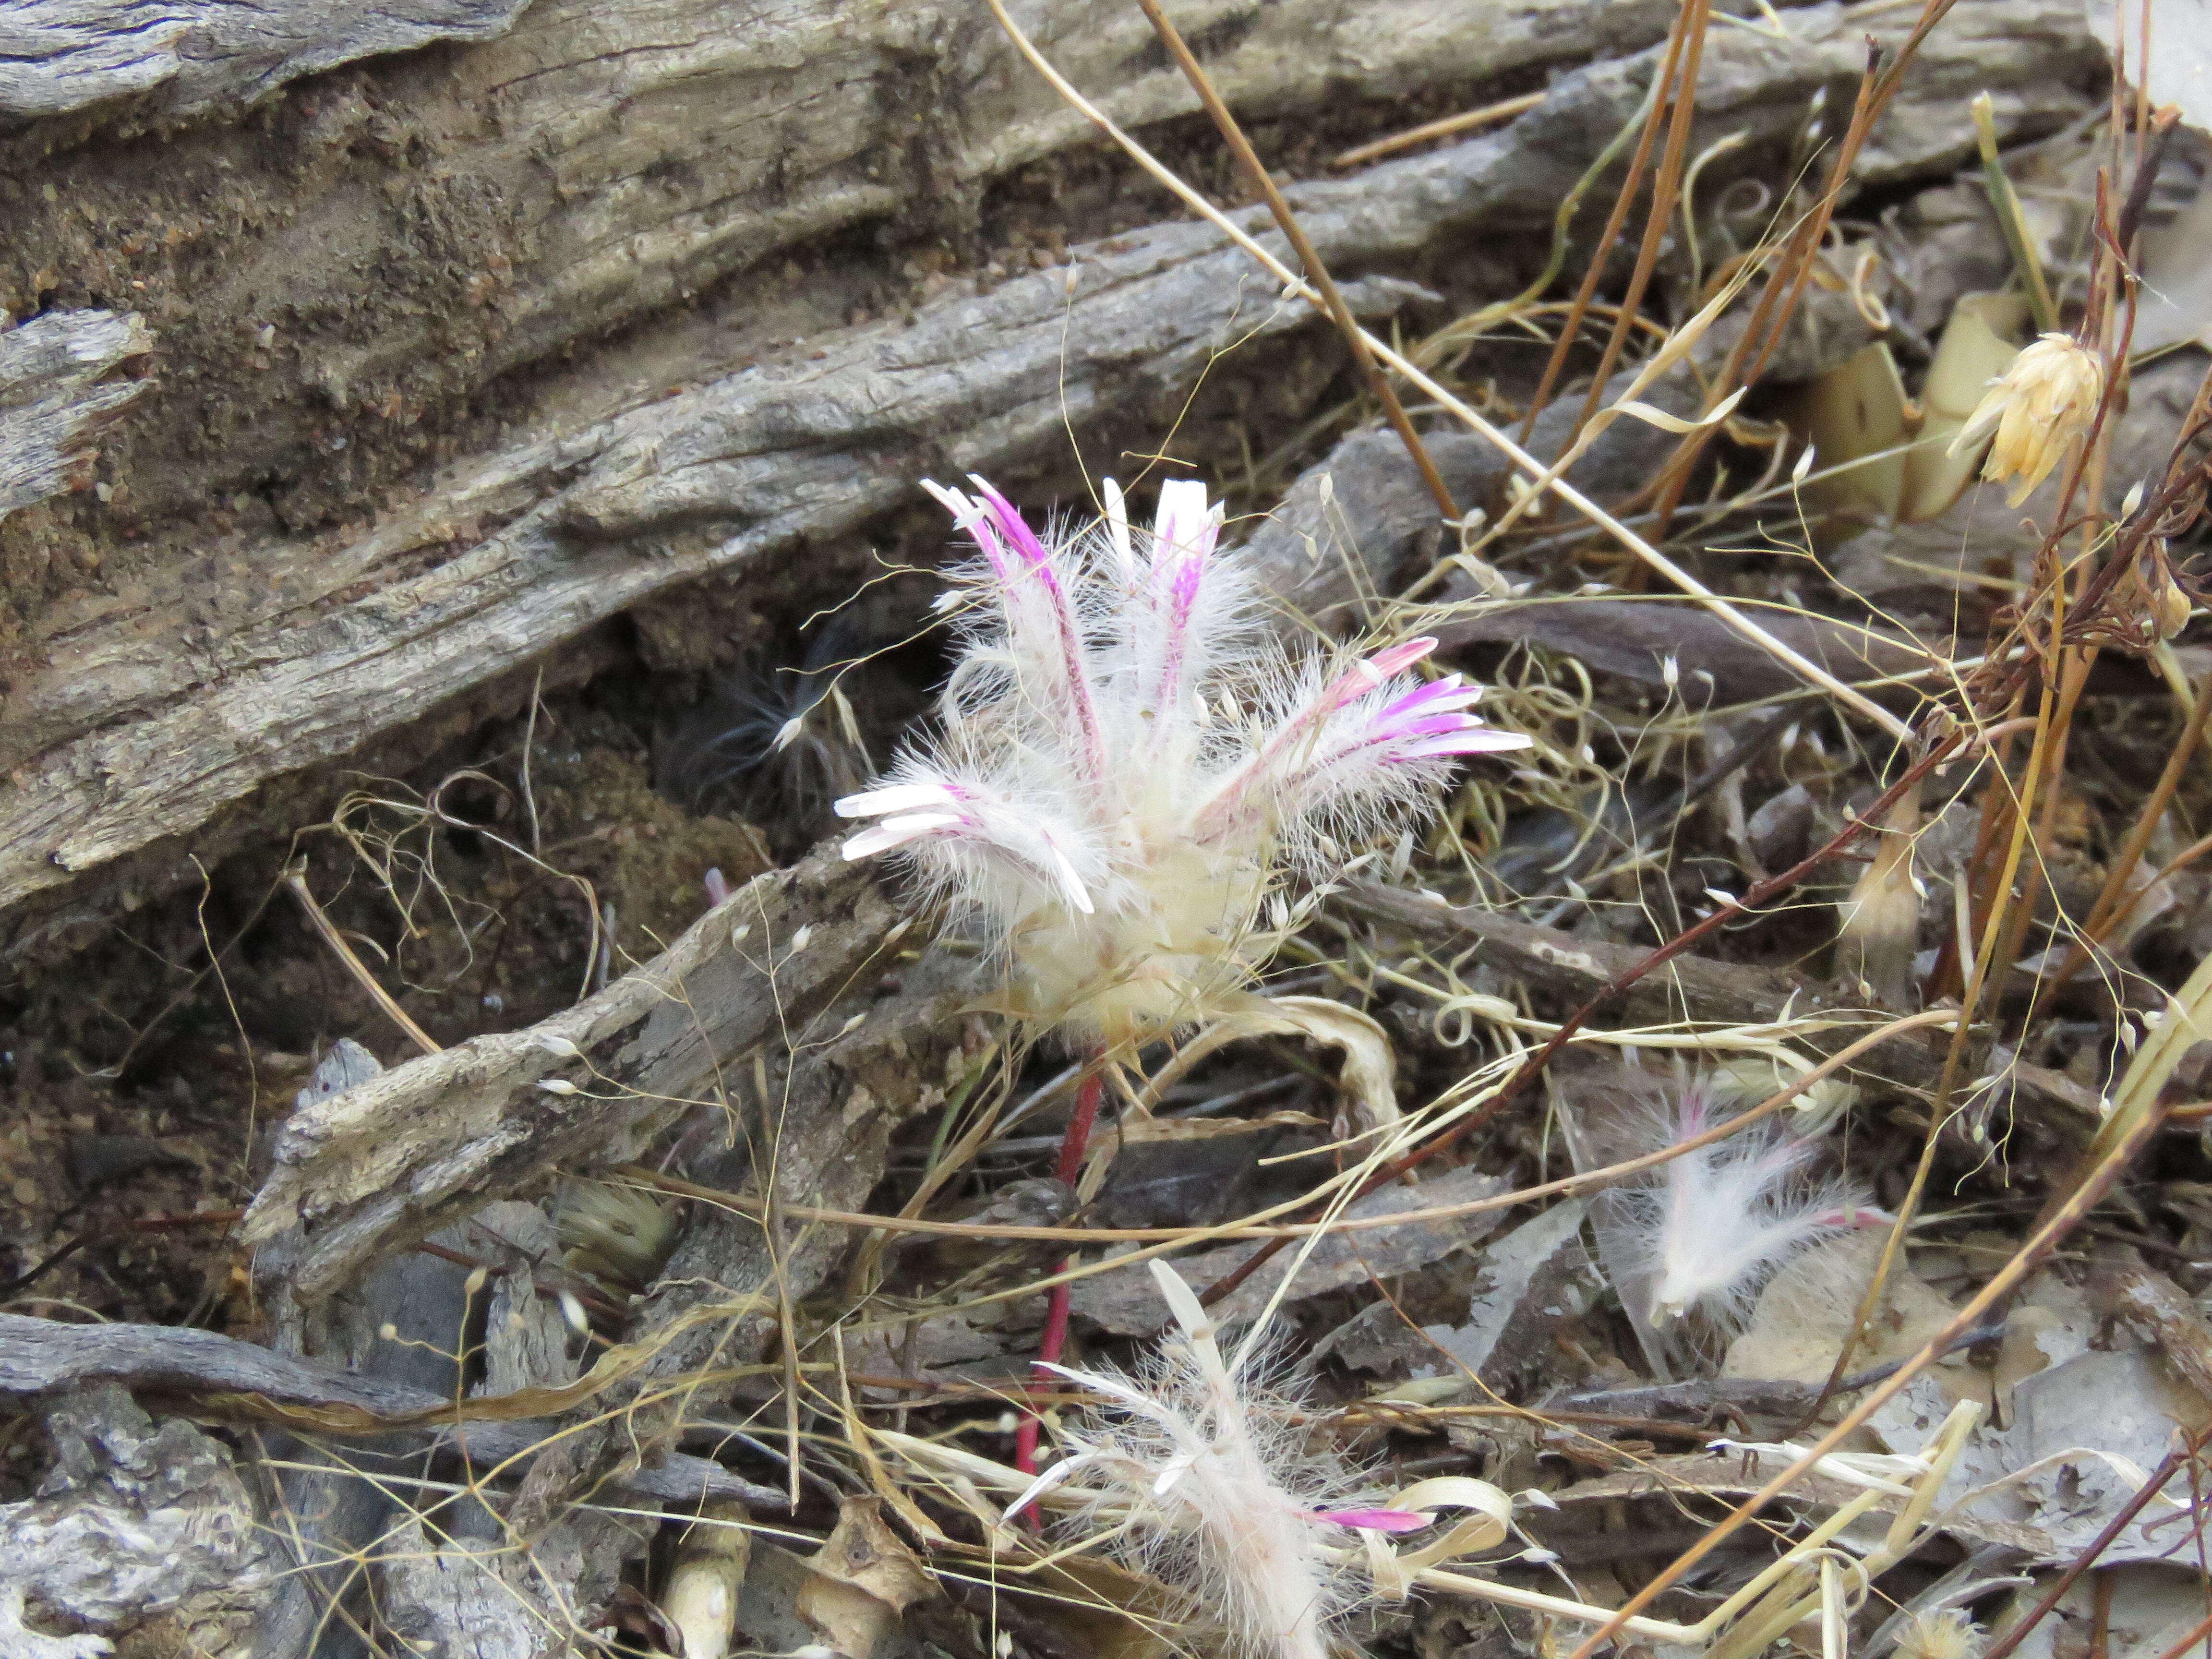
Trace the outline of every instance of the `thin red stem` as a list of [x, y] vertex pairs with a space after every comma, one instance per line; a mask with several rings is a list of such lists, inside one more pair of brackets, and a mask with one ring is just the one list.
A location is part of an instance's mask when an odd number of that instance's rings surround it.
[[[1104, 1067], [1095, 1060], [1079, 1085], [1075, 1106], [1060, 1145], [1056, 1171], [1058, 1180], [1073, 1186], [1080, 1173], [1103, 1096]], [[1053, 1376], [1044, 1366], [1059, 1359], [1064, 1348], [1070, 1322], [1072, 1285], [1065, 1280], [1052, 1286], [1034, 1375], [1039, 1382], [1048, 1383]], [[1025, 1408], [1016, 1431], [1015, 1466], [1022, 1474], [1035, 1474], [1041, 1424], [1034, 1410]], [[1073, 1260], [1066, 1257], [1054, 1267], [1055, 1273], [1066, 1272]]]

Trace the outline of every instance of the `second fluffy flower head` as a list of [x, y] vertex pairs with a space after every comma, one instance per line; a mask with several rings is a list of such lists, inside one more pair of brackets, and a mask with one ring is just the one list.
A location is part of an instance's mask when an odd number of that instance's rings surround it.
[[926, 484], [981, 548], [966, 639], [940, 702], [939, 734], [905, 752], [879, 786], [836, 803], [841, 815], [877, 821], [845, 844], [848, 859], [897, 848], [940, 894], [978, 915], [1006, 950], [1023, 1013], [1115, 1044], [1200, 1018], [1248, 977], [1255, 919], [1279, 868], [1324, 868], [1340, 839], [1356, 839], [1427, 801], [1458, 755], [1522, 748], [1530, 739], [1487, 727], [1469, 711], [1481, 693], [1453, 674], [1425, 684], [1404, 674], [1435, 646], [1418, 638], [1350, 662], [1295, 661], [1257, 626], [1252, 578], [1240, 558], [1216, 552], [1223, 513], [1192, 480], [1164, 483], [1151, 532], [1132, 530], [1117, 487], [1106, 481], [1104, 522], [1088, 532], [1047, 542], [988, 483], [972, 478], [975, 494]]

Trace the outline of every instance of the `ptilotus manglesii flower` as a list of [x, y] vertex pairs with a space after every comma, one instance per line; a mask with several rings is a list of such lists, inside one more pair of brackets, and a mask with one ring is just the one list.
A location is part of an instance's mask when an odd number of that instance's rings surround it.
[[1218, 1350], [1216, 1327], [1184, 1281], [1165, 1261], [1150, 1267], [1172, 1319], [1152, 1364], [1135, 1374], [1051, 1365], [1046, 1368], [1109, 1408], [1077, 1413], [1064, 1428], [1065, 1455], [1009, 1508], [1010, 1519], [1052, 1489], [1078, 1498], [1075, 1535], [1108, 1538], [1140, 1568], [1192, 1590], [1209, 1613], [1219, 1618], [1246, 1659], [1328, 1659], [1330, 1618], [1352, 1600], [1345, 1575], [1328, 1558], [1350, 1528], [1389, 1533], [1422, 1529], [1433, 1516], [1401, 1509], [1341, 1507], [1361, 1484], [1358, 1473], [1281, 1418], [1255, 1376], [1266, 1364], [1249, 1340], [1231, 1358]]
[[[1641, 1310], [1654, 1326], [1663, 1327], [1696, 1310], [1725, 1328], [1741, 1322], [1765, 1281], [1802, 1251], [1852, 1229], [1881, 1224], [1892, 1219], [1869, 1206], [1860, 1191], [1845, 1181], [1808, 1175], [1819, 1146], [1761, 1121], [1712, 1144], [1686, 1152], [1662, 1166], [1651, 1184], [1622, 1189], [1623, 1205], [1613, 1224], [1621, 1231], [1625, 1258], [1636, 1263], [1649, 1298]], [[1685, 1085], [1666, 1120], [1652, 1126], [1658, 1146], [1674, 1145], [1701, 1136], [1726, 1118], [1715, 1111], [1709, 1085], [1698, 1079]]]
[[1006, 951], [1019, 1012], [1111, 1046], [1217, 1013], [1251, 972], [1255, 926], [1273, 883], [1289, 867], [1316, 874], [1343, 860], [1337, 848], [1426, 804], [1458, 756], [1523, 748], [1529, 738], [1490, 728], [1469, 711], [1482, 692], [1453, 674], [1425, 683], [1405, 674], [1436, 642], [1416, 638], [1352, 661], [1295, 660], [1258, 626], [1253, 578], [1238, 556], [1216, 552], [1223, 513], [1195, 480], [1165, 483], [1150, 533], [1132, 530], [1119, 489], [1107, 480], [1103, 522], [1079, 533], [1042, 538], [991, 485], [974, 478], [975, 494], [924, 484], [980, 546], [981, 562], [963, 573], [975, 598], [933, 738], [908, 748], [878, 786], [836, 803], [840, 815], [877, 821], [844, 845], [848, 859], [898, 849], [930, 890], [977, 916]]

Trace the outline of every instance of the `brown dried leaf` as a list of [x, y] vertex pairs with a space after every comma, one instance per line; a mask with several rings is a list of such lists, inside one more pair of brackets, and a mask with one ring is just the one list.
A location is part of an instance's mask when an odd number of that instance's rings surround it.
[[845, 1498], [836, 1528], [809, 1565], [809, 1573], [798, 1597], [798, 1613], [838, 1652], [851, 1659], [872, 1659], [890, 1647], [900, 1631], [900, 1613], [935, 1588], [926, 1569], [883, 1518], [880, 1498]]

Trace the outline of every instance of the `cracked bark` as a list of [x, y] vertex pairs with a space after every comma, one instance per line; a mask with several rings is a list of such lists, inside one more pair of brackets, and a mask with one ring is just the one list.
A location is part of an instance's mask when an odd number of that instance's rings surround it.
[[[177, 855], [211, 820], [274, 778], [335, 757], [447, 706], [633, 605], [711, 574], [773, 581], [799, 550], [849, 536], [906, 500], [919, 474], [1022, 465], [1077, 429], [1188, 386], [1220, 349], [1304, 325], [1208, 228], [1176, 222], [1078, 247], [1062, 267], [928, 305], [908, 325], [869, 324], [826, 336], [803, 356], [711, 375], [671, 398], [599, 387], [592, 418], [547, 419], [525, 440], [461, 461], [416, 502], [390, 510], [364, 534], [307, 548], [273, 543], [240, 551], [235, 599], [181, 640], [173, 622], [143, 614], [86, 621], [8, 696], [10, 779], [0, 787], [0, 902], [9, 956], [54, 948], [76, 924], [190, 867]], [[1645, 58], [1577, 70], [1511, 129], [1346, 179], [1305, 185], [1293, 197], [1323, 257], [1346, 267], [1401, 258], [1480, 227], [1540, 223], [1588, 156], [1634, 105]], [[1960, 89], [2012, 85], [2008, 116], [2028, 127], [2052, 125], [2083, 104], [2051, 74], [2052, 58], [2094, 53], [2077, 17], [2050, 0], [1963, 0], [1926, 47], [1868, 160], [1869, 179], [1893, 179], [1951, 167], [1971, 145]], [[1717, 37], [1700, 96], [1712, 127], [1783, 142], [1814, 90], [1856, 75], [1864, 50], [1859, 28], [1825, 5], [1794, 14], [1806, 33], [1786, 45], [1736, 32]], [[1405, 298], [1405, 290], [1371, 282], [1362, 289], [1370, 313]], [[548, 289], [532, 304], [591, 307]], [[390, 349], [421, 351], [402, 331]]]

